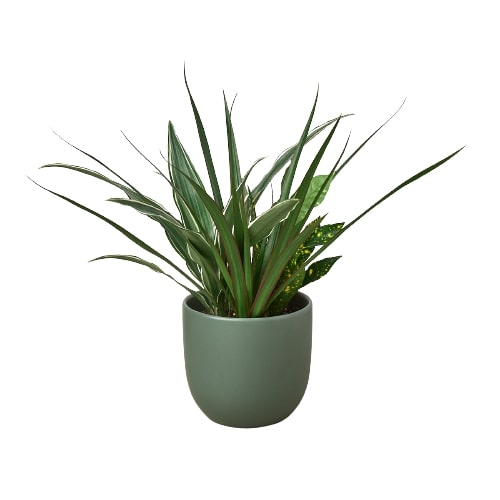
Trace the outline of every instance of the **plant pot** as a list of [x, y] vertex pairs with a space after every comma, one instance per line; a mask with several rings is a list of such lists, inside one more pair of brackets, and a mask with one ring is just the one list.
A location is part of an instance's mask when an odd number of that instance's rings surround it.
[[202, 307], [194, 297], [188, 296], [183, 303], [184, 351], [186, 374], [192, 396], [205, 415], [213, 421], [226, 426], [250, 428], [274, 424], [288, 417], [300, 403], [307, 386], [310, 367], [312, 332], [312, 301], [305, 295], [299, 292], [291, 303], [298, 309], [288, 314], [264, 318], [231, 318], [208, 315], [202, 312]]

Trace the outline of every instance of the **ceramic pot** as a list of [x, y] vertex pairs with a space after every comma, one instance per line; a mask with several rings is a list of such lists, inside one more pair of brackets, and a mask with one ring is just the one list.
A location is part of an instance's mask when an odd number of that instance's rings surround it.
[[233, 427], [258, 427], [274, 424], [288, 417], [299, 404], [305, 392], [309, 377], [312, 334], [312, 302], [305, 294], [297, 293], [292, 302], [296, 310], [288, 314], [264, 318], [229, 318], [205, 314], [199, 302], [191, 295], [183, 301], [183, 332], [186, 375], [191, 393], [195, 401], [208, 418], [220, 424]]

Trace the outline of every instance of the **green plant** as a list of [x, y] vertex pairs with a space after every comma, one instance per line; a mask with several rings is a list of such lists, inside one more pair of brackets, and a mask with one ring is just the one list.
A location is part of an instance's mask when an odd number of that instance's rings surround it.
[[[226, 203], [222, 200], [218, 177], [202, 121], [188, 85], [185, 80], [211, 187], [209, 194], [170, 122], [168, 126], [168, 141], [167, 174], [149, 162], [170, 186], [179, 214], [176, 218], [159, 203], [148, 197], [95, 157], [71, 145], [119, 179], [114, 180], [96, 171], [79, 166], [57, 163], [45, 165], [39, 168], [58, 167], [73, 170], [99, 179], [120, 189], [126, 197], [110, 197], [109, 201], [133, 208], [161, 225], [172, 247], [185, 261], [187, 269], [183, 270], [168, 258], [110, 219], [71, 199], [48, 189], [44, 189], [107, 222], [143, 249], [165, 262], [189, 283], [182, 283], [155, 264], [140, 257], [128, 255], [105, 255], [95, 259], [123, 259], [143, 265], [174, 280], [197, 298], [209, 314], [224, 316], [255, 317], [283, 314], [299, 289], [327, 274], [339, 256], [317, 259], [344, 232], [378, 205], [404, 187], [442, 165], [458, 153], [460, 149], [406, 180], [380, 199], [348, 224], [340, 223], [323, 224], [324, 216], [309, 221], [311, 211], [323, 201], [334, 178], [393, 116], [383, 124], [345, 158], [349, 137], [336, 162], [327, 174], [316, 175], [317, 168], [340, 123], [347, 115], [341, 115], [312, 129], [311, 125], [317, 104], [318, 92], [299, 142], [284, 151], [252, 190], [248, 184], [249, 176], [259, 160], [242, 176], [231, 117], [231, 113], [224, 94], [225, 115], [229, 161], [230, 197]], [[329, 132], [296, 189], [292, 189], [300, 157], [305, 145], [329, 126]], [[263, 213], [257, 214], [257, 204], [271, 181], [285, 166], [279, 198]], [[132, 146], [148, 161], [130, 141]]]

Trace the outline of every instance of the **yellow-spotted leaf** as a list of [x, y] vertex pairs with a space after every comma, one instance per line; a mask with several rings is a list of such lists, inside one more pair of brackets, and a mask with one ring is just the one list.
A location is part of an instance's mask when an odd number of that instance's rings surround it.
[[[305, 274], [305, 269], [303, 268], [296, 273], [294, 278], [285, 288], [271, 304], [268, 313], [268, 315], [272, 316], [282, 314], [286, 307], [297, 292], [303, 285], [303, 281]], [[285, 271], [284, 275], [289, 277], [292, 275], [287, 275], [287, 271]]]
[[341, 256], [336, 256], [323, 259], [315, 262], [311, 264], [309, 268], [305, 271], [305, 275], [303, 279], [302, 286], [306, 286], [308, 284], [317, 280], [326, 275], [333, 265]]
[[316, 246], [323, 245], [327, 243], [333, 239], [341, 230], [344, 224], [345, 223], [336, 223], [334, 224], [330, 224], [319, 226], [315, 231], [308, 239], [304, 244], [304, 248], [313, 248]]

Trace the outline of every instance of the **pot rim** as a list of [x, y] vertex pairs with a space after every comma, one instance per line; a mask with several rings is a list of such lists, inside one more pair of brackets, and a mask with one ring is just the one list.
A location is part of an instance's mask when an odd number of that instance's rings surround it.
[[192, 295], [188, 295], [183, 301], [182, 306], [184, 310], [189, 310], [191, 314], [202, 316], [208, 320], [217, 321], [244, 322], [251, 320], [252, 322], [257, 321], [283, 321], [284, 318], [292, 318], [296, 315], [300, 314], [309, 313], [312, 309], [312, 301], [310, 297], [302, 292], [297, 292], [296, 295], [305, 300], [306, 304], [298, 310], [286, 314], [264, 317], [259, 317], [255, 318], [251, 317], [233, 317], [219, 316], [207, 314], [193, 308], [188, 302], [197, 298]]

